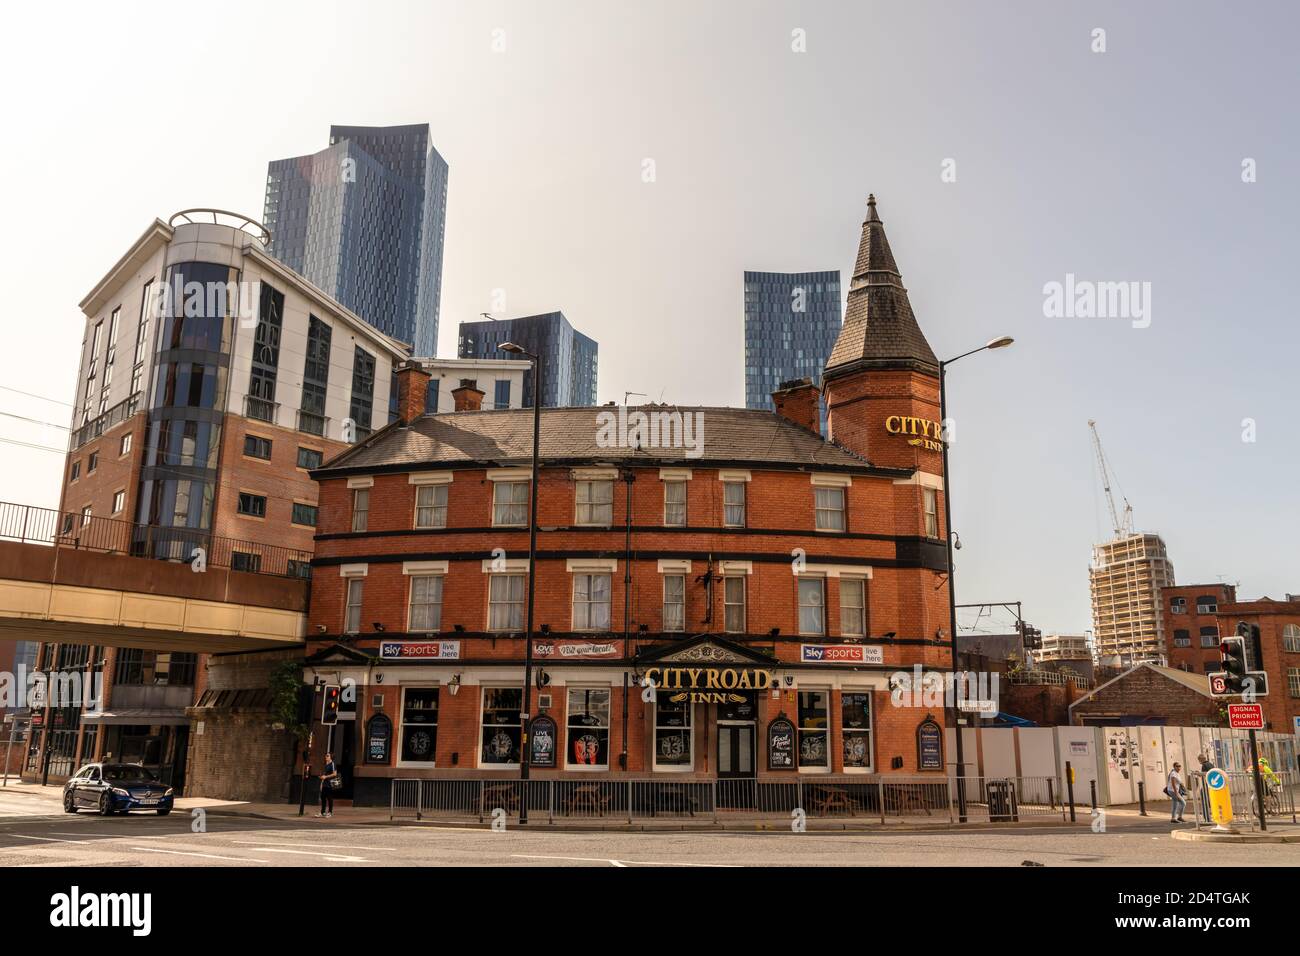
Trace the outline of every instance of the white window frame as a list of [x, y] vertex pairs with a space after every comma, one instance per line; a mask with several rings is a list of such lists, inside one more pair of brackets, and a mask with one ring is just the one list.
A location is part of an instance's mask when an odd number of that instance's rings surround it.
[[[688, 523], [688, 482], [684, 479], [672, 479], [663, 481], [664, 493], [664, 502], [663, 525], [667, 527], [686, 527]], [[681, 502], [669, 502], [669, 489], [681, 489]], [[681, 521], [669, 520], [669, 507], [680, 508]]]
[[351, 513], [351, 531], [358, 533], [368, 531], [368, 521], [370, 488], [354, 488]]
[[[605, 571], [595, 571], [581, 570], [571, 574], [571, 626], [573, 631], [590, 632], [602, 632], [610, 629], [612, 618], [613, 602], [612, 587], [613, 575]], [[602, 627], [592, 623], [594, 609], [601, 603], [593, 599], [595, 579], [602, 578], [606, 580], [608, 597], [606, 614], [607, 624]], [[581, 603], [587, 608], [587, 623], [579, 625], [579, 583], [585, 579], [587, 583], [587, 600]]]
[[1281, 634], [1282, 638], [1283, 650], [1289, 653], [1300, 653], [1300, 625], [1289, 623], [1283, 626]]
[[[488, 592], [486, 630], [497, 633], [507, 633], [517, 631], [522, 631], [526, 623], [524, 618], [526, 605], [527, 573], [511, 570], [490, 573], [488, 579]], [[519, 626], [492, 627], [493, 618], [492, 611], [494, 603], [492, 599], [492, 589], [495, 582], [499, 579], [512, 579], [517, 577], [523, 581], [524, 592], [519, 602], [512, 601], [496, 602], [497, 604], [509, 607], [518, 603], [519, 607]]]
[[[527, 527], [529, 518], [528, 514], [530, 482], [525, 480], [503, 480], [493, 482], [492, 515], [492, 527]], [[499, 517], [504, 509], [517, 509], [522, 507], [522, 518], [517, 521], [500, 521]], [[510, 494], [512, 498], [517, 496], [515, 489], [523, 489], [523, 501], [502, 501], [499, 497], [503, 488], [511, 489]], [[505, 515], [511, 516], [508, 510]]]
[[[871, 689], [863, 687], [843, 687], [840, 693], [840, 738], [842, 750], [846, 732], [856, 734], [863, 733], [858, 728], [847, 732], [844, 723], [844, 695], [858, 694], [865, 695], [867, 699], [867, 708], [868, 726], [865, 732], [868, 743], [868, 765], [864, 767], [852, 767], [844, 765], [842, 769], [845, 774], [869, 774], [875, 772], [876, 728], [875, 698]], [[841, 761], [843, 764], [843, 756], [841, 752]]]
[[663, 691], [657, 687], [652, 714], [652, 737], [651, 741], [652, 761], [652, 773], [693, 773], [696, 759], [694, 735], [695, 726], [694, 715], [694, 705], [688, 700], [685, 704], [687, 728], [688, 761], [683, 765], [659, 764], [658, 733], [660, 729], [674, 730], [678, 728], [661, 727], [658, 720], [659, 694]]
[[133, 433], [128, 432], [121, 437], [119, 444], [119, 458], [128, 455], [131, 449], [133, 440]]
[[[847, 496], [845, 487], [813, 486], [814, 496], [815, 530], [823, 532], [843, 532], [847, 530]], [[838, 526], [824, 523], [824, 516], [838, 516]], [[828, 498], [833, 499], [838, 497], [838, 507], [830, 507], [823, 502]]]
[[941, 534], [937, 500], [938, 492], [937, 488], [922, 486], [922, 509], [926, 536], [932, 538], [939, 538]]
[[[441, 620], [445, 589], [445, 575], [441, 573], [420, 573], [409, 575], [407, 607], [407, 624], [406, 629], [408, 633], [434, 633], [442, 631]], [[413, 618], [416, 605], [414, 599], [417, 582], [425, 582], [432, 581], [436, 582], [437, 602], [423, 602], [420, 606], [425, 608], [436, 607], [436, 620], [433, 627], [415, 627]]]
[[[867, 602], [867, 580], [866, 576], [841, 575], [839, 596], [840, 602], [840, 632], [842, 636], [865, 637], [867, 632], [868, 625]], [[861, 616], [861, 628], [855, 631], [846, 629], [845, 624], [844, 612], [846, 608], [852, 609], [856, 607]], [[852, 589], [856, 589], [861, 596], [861, 604], [857, 606], [846, 603], [844, 599], [846, 591], [846, 584]]]
[[[747, 574], [728, 574], [723, 575], [724, 633], [747, 634]], [[740, 581], [741, 599], [739, 603], [741, 618], [741, 626], [739, 630], [730, 629], [727, 618], [727, 608], [736, 606], [735, 602], [728, 602], [727, 583], [733, 580]]]
[[[661, 628], [664, 633], [684, 633], [686, 617], [686, 573], [669, 570], [662, 575], [662, 585], [663, 597], [661, 615]], [[680, 606], [681, 610], [680, 621], [680, 627], [668, 627], [668, 609], [670, 605], [667, 585], [670, 579], [681, 581], [681, 598], [680, 603], [674, 602], [674, 606]]]
[[125, 490], [114, 491], [111, 514], [119, 514], [124, 510], [125, 504]]
[[[824, 576], [813, 574], [796, 575], [797, 628], [800, 636], [827, 636], [827, 597], [826, 580]], [[816, 630], [804, 630], [804, 608], [820, 608], [821, 627]], [[804, 604], [805, 584], [816, 583], [820, 600], [818, 604]]]
[[[613, 523], [614, 480], [609, 478], [583, 478], [575, 481], [575, 525], [585, 527], [610, 527]], [[592, 498], [598, 484], [608, 488], [608, 501], [599, 501]], [[609, 520], [599, 520], [596, 516], [596, 510], [608, 508]], [[584, 519], [584, 509], [586, 509], [586, 516]]]
[[[743, 481], [723, 481], [723, 527], [747, 527], [747, 483]], [[729, 491], [734, 488], [739, 488], [740, 503], [728, 502], [727, 497]], [[740, 508], [740, 521], [736, 522], [728, 518], [728, 509]]]
[[[564, 770], [579, 772], [608, 772], [610, 768], [609, 756], [612, 750], [613, 737], [612, 732], [613, 696], [610, 684], [577, 684], [565, 686], [565, 717], [563, 726]], [[607, 734], [606, 759], [605, 764], [580, 764], [573, 762], [569, 739], [570, 724], [569, 719], [574, 712], [568, 695], [574, 692], [590, 692], [602, 690], [608, 697], [606, 724], [603, 728]]]
[[[437, 764], [436, 752], [437, 744], [437, 736], [436, 729], [441, 721], [441, 713], [443, 702], [442, 686], [434, 683], [401, 684], [398, 705], [398, 718], [394, 744], [396, 749], [394, 763], [398, 767], [435, 768]], [[405, 714], [405, 697], [407, 690], [436, 690], [438, 694], [438, 720], [432, 725], [435, 729], [434, 740], [434, 758], [428, 761], [410, 760], [403, 760], [402, 753], [404, 746]], [[430, 726], [421, 724], [415, 726]]]
[[[360, 634], [363, 625], [362, 616], [364, 605], [364, 576], [359, 575], [346, 577], [345, 594], [344, 617], [342, 633], [350, 635]], [[355, 628], [349, 629], [349, 622], [355, 608], [357, 622]], [[353, 603], [354, 584], [356, 588], [356, 604]]]
[[[437, 484], [420, 484], [415, 487], [415, 510], [412, 526], [416, 529], [435, 529], [447, 527], [448, 484], [439, 483]], [[421, 511], [433, 512], [428, 522], [421, 522]], [[428, 503], [422, 503], [421, 498], [428, 492], [432, 500]]]

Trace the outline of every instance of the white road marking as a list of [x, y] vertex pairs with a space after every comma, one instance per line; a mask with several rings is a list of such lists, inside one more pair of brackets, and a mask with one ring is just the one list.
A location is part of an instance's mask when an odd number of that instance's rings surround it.
[[224, 860], [245, 863], [270, 863], [266, 860], [238, 857], [240, 858], [193, 852], [188, 852], [151, 847], [131, 847], [131, 849], [143, 852], [151, 852], [219, 860]]
[[305, 855], [324, 858], [336, 862], [373, 862], [364, 858], [326, 853], [320, 853], [302, 850], [277, 848], [262, 845], [257, 847], [257, 852], [262, 852], [286, 854]]
[[319, 843], [300, 843], [276, 842], [261, 840], [252, 841], [238, 840], [233, 840], [232, 843], [240, 845], [290, 847], [307, 847], [329, 849], [370, 850], [383, 852], [398, 849], [393, 847], [375, 847]]
[[61, 839], [50, 837], [33, 836], [29, 835], [14, 833], [6, 833], [5, 836], [16, 838], [38, 841], [62, 843], [87, 844], [93, 841], [79, 840]]
[[689, 867], [714, 867], [739, 868], [738, 865], [702, 863], [643, 861], [624, 861], [606, 858], [588, 858], [568, 856], [553, 856], [512, 854], [513, 858], [534, 859], [544, 859], [607, 863], [616, 867], [626, 867], [630, 865]]

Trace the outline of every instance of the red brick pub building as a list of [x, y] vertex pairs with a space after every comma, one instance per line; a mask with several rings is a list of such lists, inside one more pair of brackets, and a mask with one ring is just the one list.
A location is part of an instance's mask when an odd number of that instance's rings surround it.
[[531, 746], [532, 777], [699, 779], [853, 773], [944, 773], [943, 708], [891, 704], [890, 675], [916, 666], [945, 671], [950, 665], [936, 359], [913, 315], [872, 199], [863, 228], [843, 329], [823, 376], [830, 435], [819, 434], [819, 390], [808, 381], [789, 383], [775, 395], [777, 411], [658, 406], [544, 409], [541, 422], [534, 654], [536, 667], [530, 740], [522, 732], [532, 412], [528, 410], [476, 410], [481, 394], [468, 382], [457, 391], [457, 413], [424, 415], [425, 374], [411, 363], [399, 371], [400, 419], [312, 473], [320, 485], [306, 677], [356, 687], [355, 700], [330, 734], [316, 724], [315, 767], [327, 738], [357, 804], [386, 803], [392, 778], [517, 778], [523, 746]]

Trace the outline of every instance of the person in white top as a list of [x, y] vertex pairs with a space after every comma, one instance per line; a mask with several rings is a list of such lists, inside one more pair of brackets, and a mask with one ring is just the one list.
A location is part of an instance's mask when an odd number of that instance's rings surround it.
[[1172, 801], [1171, 808], [1171, 822], [1184, 823], [1183, 815], [1186, 805], [1186, 789], [1182, 782], [1180, 773], [1181, 769], [1181, 763], [1174, 762], [1168, 777], [1166, 792]]

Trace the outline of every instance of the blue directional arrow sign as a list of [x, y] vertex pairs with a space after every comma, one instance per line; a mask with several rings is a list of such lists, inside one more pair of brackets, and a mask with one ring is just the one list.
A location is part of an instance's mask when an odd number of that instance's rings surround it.
[[1213, 769], [1206, 774], [1206, 783], [1209, 788], [1213, 790], [1218, 790], [1223, 788], [1226, 784], [1226, 778], [1223, 772], [1217, 769]]

